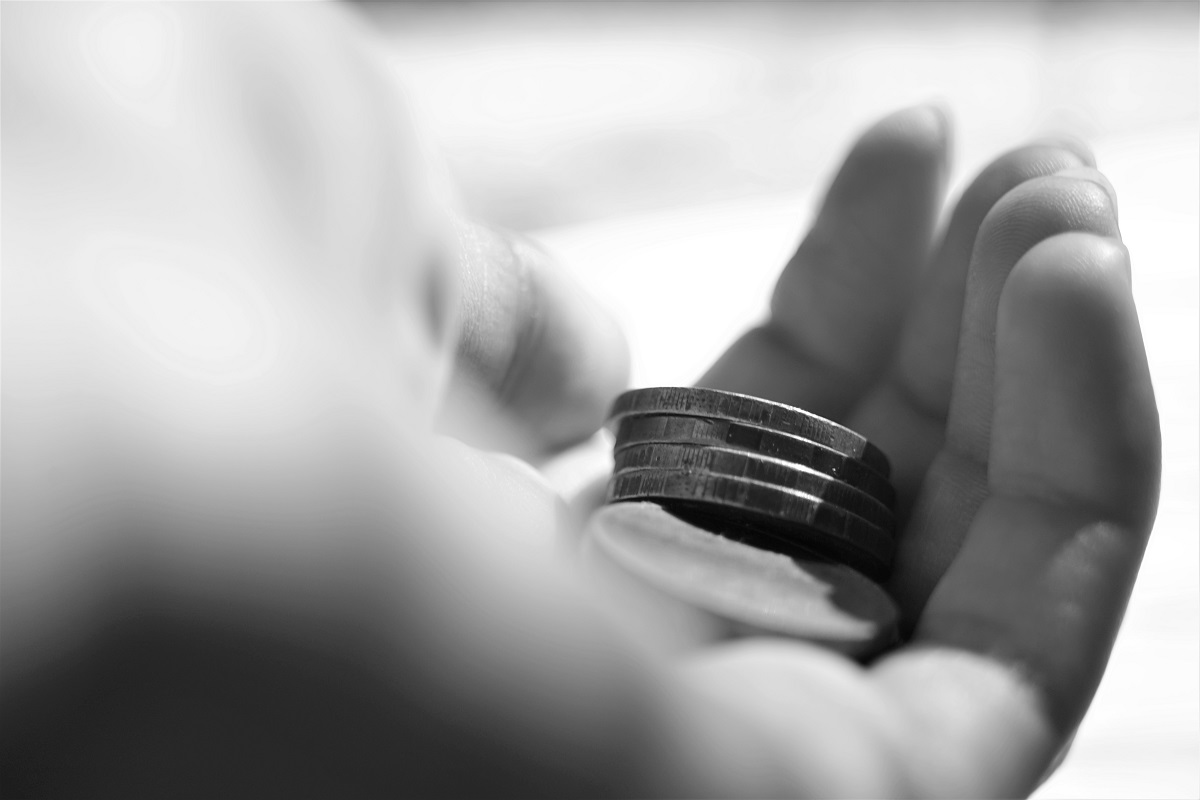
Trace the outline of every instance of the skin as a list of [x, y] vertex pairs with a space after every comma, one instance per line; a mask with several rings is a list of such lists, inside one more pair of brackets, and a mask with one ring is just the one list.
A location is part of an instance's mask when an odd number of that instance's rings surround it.
[[[434, 425], [520, 454], [543, 453], [588, 436], [625, 380], [627, 354], [617, 329], [530, 244], [457, 222], [370, 37], [343, 9], [326, 6], [79, 6], [20, 4], [3, 9], [4, 440], [0, 776], [5, 794], [115, 796], [401, 794], [1008, 796], [1030, 792], [1078, 725], [1101, 677], [1154, 518], [1160, 457], [1157, 415], [1111, 188], [1079, 143], [1038, 141], [999, 156], [962, 194], [942, 238], [933, 236], [947, 174], [949, 124], [937, 109], [904, 109], [874, 125], [851, 147], [811, 230], [779, 278], [768, 321], [736, 341], [701, 383], [783, 400], [848, 423], [891, 455], [904, 523], [891, 589], [902, 608], [910, 641], [866, 666], [793, 640], [713, 642], [681, 660], [548, 547], [564, 523], [563, 504], [525, 464], [433, 434]], [[165, 43], [155, 78], [106, 62], [105, 37], [131, 30]]]

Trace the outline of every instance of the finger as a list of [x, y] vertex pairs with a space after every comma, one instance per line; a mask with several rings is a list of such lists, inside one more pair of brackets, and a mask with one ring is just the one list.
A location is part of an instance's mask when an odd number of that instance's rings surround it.
[[781, 275], [772, 297], [770, 321], [739, 338], [700, 381], [700, 385], [743, 392], [797, 405], [824, 416], [839, 417], [861, 390], [871, 382], [889, 355], [910, 296], [914, 277], [926, 257], [947, 172], [948, 123], [940, 111], [928, 105], [899, 111], [871, 127], [854, 146], [830, 188], [816, 221]]
[[1024, 795], [1033, 788], [1080, 719], [1099, 681], [1145, 545], [1157, 495], [1159, 443], [1156, 408], [1129, 282], [1127, 254], [1117, 241], [1087, 234], [1067, 233], [1042, 241], [1021, 258], [1004, 288], [998, 313], [996, 403], [989, 476], [990, 493], [960, 554], [931, 599], [917, 632], [916, 643], [875, 665], [873, 674], [922, 732], [909, 756], [926, 776], [938, 776], [944, 794]]
[[850, 426], [866, 435], [889, 455], [892, 465], [891, 479], [898, 489], [901, 519], [917, 493], [924, 474], [943, 441], [951, 394], [969, 265], [977, 234], [987, 213], [1006, 193], [1029, 180], [1090, 163], [1091, 155], [1082, 145], [1047, 142], [1028, 145], [1003, 155], [981, 172], [965, 191], [954, 209], [945, 235], [927, 271], [922, 276], [890, 367], [850, 418]]
[[526, 238], [480, 226], [462, 227], [463, 275], [460, 307], [461, 327], [455, 370], [447, 400], [449, 423], [442, 426], [480, 446], [529, 454], [552, 451], [584, 439], [602, 424], [612, 397], [625, 387], [628, 377], [628, 350], [622, 333], [608, 314], [555, 267], [549, 254]]
[[1047, 239], [1022, 257], [1003, 291], [998, 318], [994, 426], [988, 466], [988, 496], [972, 525], [962, 549], [931, 598], [917, 630], [917, 640], [982, 653], [1012, 664], [1041, 692], [1049, 718], [1063, 736], [1078, 723], [1099, 682], [1141, 560], [1157, 502], [1161, 450], [1156, 406], [1129, 281], [1127, 253], [1119, 241], [1073, 232]]
[[980, 231], [969, 272], [947, 430], [948, 444], [961, 454], [983, 463], [987, 456], [992, 410], [996, 317], [1000, 293], [1015, 262], [1039, 241], [1067, 231], [1079, 231], [1120, 238], [1108, 182], [1092, 171], [1093, 178], [1081, 178], [1076, 175], [1052, 176], [1030, 181], [1007, 194], [988, 215]]
[[991, 427], [996, 315], [1000, 292], [1013, 266], [1029, 249], [1046, 238], [1069, 231], [1083, 231], [1111, 237], [1118, 231], [1106, 188], [1095, 181], [1070, 177], [1050, 176], [1027, 181], [1005, 195], [987, 215], [981, 227], [971, 260], [964, 304], [962, 323], [944, 445], [930, 465], [903, 536], [898, 542], [889, 589], [900, 604], [905, 621], [911, 623], [954, 556], [987, 490], [987, 458]]

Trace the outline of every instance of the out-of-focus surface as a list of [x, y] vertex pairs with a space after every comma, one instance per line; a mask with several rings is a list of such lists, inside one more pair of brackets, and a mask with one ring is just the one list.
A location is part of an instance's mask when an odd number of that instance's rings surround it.
[[896, 106], [933, 99], [945, 101], [956, 117], [959, 165], [968, 171], [1028, 135], [1063, 130], [1086, 138], [1127, 136], [1177, 125], [1194, 126], [1197, 116], [1196, 3], [679, 3], [442, 3], [365, 4], [362, 9], [385, 29], [423, 117], [440, 142], [470, 209], [491, 221], [526, 230], [648, 210], [811, 187], [846, 144], [846, 135]]
[[740, 330], [763, 314], [775, 275], [797, 242], [825, 183], [854, 135], [882, 113], [912, 102], [940, 99], [956, 118], [956, 188], [1000, 151], [1031, 137], [1061, 132], [1088, 139], [1120, 196], [1120, 224], [1133, 261], [1135, 289], [1162, 418], [1164, 471], [1158, 522], [1107, 675], [1062, 769], [1036, 793], [1038, 797], [1196, 797], [1200, 792], [1200, 595], [1198, 581], [1200, 514], [1200, 334], [1198, 133], [1200, 125], [1197, 31], [1200, 9], [1196, 3], [816, 4], [473, 4], [369, 5], [365, 13], [384, 29], [425, 123], [446, 154], [467, 207], [480, 218], [535, 232], [624, 323], [632, 347], [634, 385], [689, 383]]

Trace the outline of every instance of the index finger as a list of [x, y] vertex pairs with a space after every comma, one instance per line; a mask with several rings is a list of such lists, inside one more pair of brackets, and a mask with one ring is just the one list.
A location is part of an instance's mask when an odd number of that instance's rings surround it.
[[771, 319], [737, 340], [701, 380], [699, 385], [765, 397], [799, 407], [830, 418], [841, 418], [881, 369], [892, 350], [918, 271], [925, 260], [941, 200], [947, 170], [949, 124], [937, 107], [919, 106], [894, 113], [872, 126], [854, 145], [828, 191], [816, 221], [781, 274], [771, 299]]

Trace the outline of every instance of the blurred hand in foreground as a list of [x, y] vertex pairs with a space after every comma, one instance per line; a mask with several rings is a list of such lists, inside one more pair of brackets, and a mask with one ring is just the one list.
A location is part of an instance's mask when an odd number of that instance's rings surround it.
[[929, 107], [901, 111], [876, 125], [850, 150], [815, 223], [777, 284], [769, 321], [737, 341], [702, 382], [796, 404], [859, 429], [892, 456], [904, 527], [891, 589], [904, 611], [910, 642], [866, 667], [800, 642], [765, 639], [715, 644], [681, 660], [669, 657], [547, 547], [565, 520], [560, 500], [522, 464], [432, 434], [438, 418], [474, 441], [524, 454], [548, 452], [587, 437], [626, 378], [620, 333], [530, 242], [457, 222], [368, 33], [333, 6], [27, 6], [4, 9], [4, 508], [1, 788], [6, 795], [329, 795], [467, 793], [650, 795], [1008, 795], [1029, 792], [1082, 717], [1102, 673], [1154, 517], [1159, 461], [1157, 418], [1111, 188], [1079, 144], [1039, 142], [998, 157], [962, 194], [939, 241], [933, 241], [947, 171], [948, 123]]

